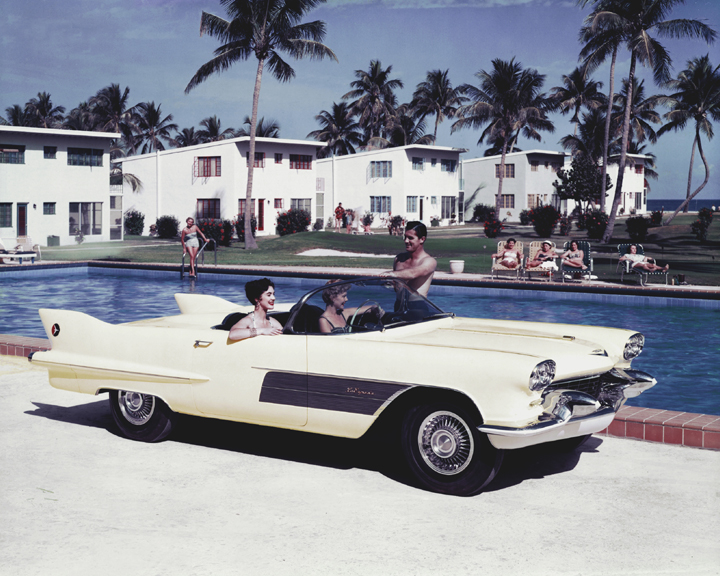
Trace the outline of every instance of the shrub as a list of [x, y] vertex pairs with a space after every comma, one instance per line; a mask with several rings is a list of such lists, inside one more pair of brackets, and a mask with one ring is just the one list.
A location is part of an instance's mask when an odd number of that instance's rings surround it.
[[311, 222], [310, 214], [306, 210], [291, 209], [278, 215], [277, 222], [277, 233], [281, 236], [307, 231], [307, 229]]
[[160, 216], [156, 221], [156, 225], [159, 237], [167, 239], [177, 237], [180, 225], [179, 221], [176, 217], [168, 215]]
[[627, 231], [632, 241], [642, 242], [647, 238], [648, 230], [651, 224], [649, 219], [647, 219], [641, 216], [635, 216], [627, 219], [626, 223]]
[[577, 212], [576, 214], [577, 218], [576, 227], [579, 231], [586, 230], [586, 213], [582, 212]]
[[561, 236], [566, 236], [570, 233], [572, 225], [571, 221], [567, 215], [562, 215], [559, 221], [559, 228], [560, 226], [559, 232]]
[[713, 219], [713, 211], [708, 208], [701, 208], [698, 213], [699, 220], [706, 222], [709, 227]]
[[495, 218], [495, 207], [481, 204], [476, 204], [473, 209], [473, 221], [482, 222], [487, 222], [487, 221]]
[[371, 212], [365, 212], [361, 219], [363, 226], [371, 226], [374, 221], [375, 215]]
[[230, 246], [232, 235], [233, 224], [230, 220], [212, 219], [201, 219], [197, 221], [197, 225], [206, 237], [215, 241], [215, 246], [211, 243], [207, 246], [206, 250], [213, 250], [216, 246]]
[[560, 214], [552, 205], [546, 205], [534, 209], [529, 212], [529, 218], [533, 226], [535, 231], [540, 237], [545, 238], [550, 237], [557, 223], [560, 219]]
[[650, 223], [651, 227], [656, 227], [662, 225], [663, 211], [653, 211], [651, 214], [650, 219]]
[[698, 219], [691, 225], [692, 231], [700, 242], [704, 242], [707, 240], [708, 228], [709, 226], [707, 220]]
[[485, 221], [484, 225], [484, 229], [486, 237], [491, 238], [497, 237], [500, 232], [504, 227], [503, 223], [495, 218], [493, 213], [492, 217]]
[[323, 222], [322, 218], [317, 218], [315, 223], [313, 226], [313, 230], [315, 231], [319, 231], [323, 229]]
[[531, 212], [526, 209], [525, 209], [520, 212], [519, 216], [521, 225], [526, 225], [530, 224], [531, 220], [530, 219], [530, 213]]
[[[232, 223], [236, 233], [237, 237], [240, 242], [245, 242], [245, 224], [243, 215], [238, 215], [236, 219]], [[251, 229], [253, 237], [257, 236], [256, 235], [257, 225], [257, 221], [255, 216], [251, 216]]]
[[594, 211], [589, 211], [584, 214], [584, 222], [589, 238], [594, 239], [601, 239], [606, 229], [608, 221], [608, 215], [604, 212], [600, 210], [592, 210]]
[[127, 235], [142, 235], [144, 228], [144, 216], [140, 211], [132, 210], [125, 215], [124, 224], [124, 233]]

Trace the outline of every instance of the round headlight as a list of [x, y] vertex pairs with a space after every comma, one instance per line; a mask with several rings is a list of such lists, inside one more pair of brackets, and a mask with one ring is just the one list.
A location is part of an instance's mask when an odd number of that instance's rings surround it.
[[529, 384], [530, 389], [534, 391], [538, 391], [542, 390], [552, 383], [556, 370], [556, 363], [552, 360], [547, 360], [535, 366], [530, 377]]
[[626, 360], [630, 360], [638, 356], [642, 352], [644, 345], [644, 337], [641, 333], [636, 333], [630, 337], [625, 346], [624, 351], [624, 357]]

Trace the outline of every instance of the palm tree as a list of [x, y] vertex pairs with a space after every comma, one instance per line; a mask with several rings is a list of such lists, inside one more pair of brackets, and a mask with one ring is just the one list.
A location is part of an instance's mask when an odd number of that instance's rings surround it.
[[141, 154], [147, 153], [155, 151], [161, 151], [165, 149], [162, 140], [169, 143], [172, 139], [170, 135], [171, 130], [177, 131], [178, 127], [177, 124], [172, 123], [173, 117], [171, 113], [163, 119], [160, 105], [155, 105], [154, 101], [140, 103], [136, 107], [135, 131], [137, 135], [136, 148], [142, 144]]
[[378, 136], [369, 140], [368, 144], [378, 148], [397, 147], [405, 146], [413, 144], [430, 145], [434, 143], [434, 136], [425, 133], [426, 128], [426, 124], [422, 117], [418, 117], [414, 109], [411, 104], [403, 104], [396, 109], [393, 115], [386, 119], [385, 132], [386, 138]]
[[[215, 57], [200, 67], [185, 89], [186, 94], [215, 73], [227, 70], [235, 62], [248, 59], [253, 53], [258, 61], [254, 90], [250, 128], [249, 157], [254, 159], [258, 106], [262, 75], [266, 64], [274, 77], [282, 82], [290, 81], [295, 75], [294, 69], [281, 58], [280, 52], [285, 52], [297, 60], [306, 56], [319, 59], [330, 57], [338, 61], [333, 51], [322, 43], [325, 35], [325, 24], [321, 21], [301, 23], [302, 16], [326, 0], [220, 0], [229, 15], [229, 20], [204, 12], [201, 17], [200, 33], [216, 37], [222, 42], [221, 46], [215, 50]], [[258, 248], [251, 230], [251, 211], [247, 209], [245, 220], [245, 247], [252, 249]], [[248, 168], [246, 203], [251, 206], [254, 163], [250, 162]]]
[[479, 88], [465, 83], [458, 89], [469, 97], [470, 103], [460, 107], [456, 114], [459, 119], [452, 125], [452, 132], [466, 127], [477, 128], [487, 124], [479, 139], [478, 144], [487, 138], [489, 142], [502, 141], [501, 161], [498, 176], [498, 190], [496, 198], [496, 213], [500, 214], [502, 195], [502, 186], [505, 173], [505, 162], [508, 146], [512, 149], [521, 132], [527, 138], [541, 141], [540, 130], [554, 132], [554, 124], [547, 119], [547, 113], [554, 105], [540, 91], [544, 83], [545, 76], [540, 74], [534, 69], [523, 69], [521, 63], [512, 58], [509, 62], [498, 59], [492, 61], [493, 69], [489, 72], [482, 70], [475, 74], [480, 82]]
[[392, 66], [383, 69], [380, 60], [372, 60], [368, 71], [360, 70], [355, 70], [356, 79], [350, 84], [353, 89], [343, 96], [343, 100], [356, 99], [350, 103], [351, 114], [358, 116], [358, 124], [367, 132], [368, 140], [378, 136], [384, 136], [384, 128], [388, 117], [395, 115], [396, 99], [394, 90], [404, 86], [401, 80], [390, 78]]
[[122, 90], [118, 84], [110, 84], [97, 92], [89, 101], [93, 113], [97, 119], [98, 126], [100, 131], [121, 133], [126, 140], [132, 139], [135, 106], [129, 106], [129, 86]]
[[580, 120], [579, 115], [583, 107], [593, 111], [604, 103], [605, 97], [599, 90], [602, 86], [602, 82], [598, 82], [588, 78], [586, 68], [575, 68], [570, 75], [563, 75], [563, 85], [551, 88], [550, 97], [558, 103], [562, 114], [573, 112], [571, 120], [575, 125], [574, 135], [576, 135]]
[[[560, 139], [560, 143], [563, 148], [570, 151], [573, 155], [583, 154], [590, 158], [597, 167], [600, 167], [605, 150], [604, 143], [604, 139], [605, 113], [600, 108], [596, 108], [582, 115], [582, 120], [578, 126], [578, 130], [579, 134], [567, 135]], [[610, 143], [608, 148], [610, 155], [616, 154], [620, 151], [616, 139]]]
[[[255, 132], [255, 137], [274, 138], [279, 138], [280, 130], [280, 125], [276, 120], [270, 119], [266, 122], [264, 117], [260, 117], [257, 121]], [[244, 127], [239, 129], [234, 133], [235, 137], [250, 136], [251, 118], [246, 115], [243, 123]]]
[[16, 104], [5, 109], [6, 117], [6, 124], [16, 127], [27, 127], [31, 125], [29, 115], [26, 113], [25, 108]]
[[235, 136], [235, 132], [233, 128], [228, 128], [222, 131], [221, 122], [215, 115], [203, 119], [199, 124], [205, 128], [198, 131], [197, 135], [201, 140], [203, 142], [216, 142], [227, 138], [231, 138]]
[[594, 9], [599, 12], [597, 16], [601, 21], [608, 23], [607, 27], [617, 32], [630, 52], [630, 68], [628, 76], [629, 93], [627, 97], [622, 126], [622, 136], [618, 178], [615, 189], [615, 195], [607, 226], [602, 241], [608, 243], [612, 235], [617, 212], [622, 195], [622, 190], [629, 136], [633, 81], [637, 62], [652, 67], [655, 80], [660, 86], [670, 80], [671, 57], [663, 45], [651, 36], [654, 31], [659, 37], [680, 38], [702, 38], [709, 43], [714, 41], [716, 33], [712, 28], [697, 20], [684, 19], [664, 20], [676, 4], [684, 4], [685, 0], [596, 0]]
[[97, 131], [99, 123], [98, 117], [93, 112], [89, 102], [85, 101], [80, 103], [77, 107], [73, 108], [64, 118], [62, 126], [63, 129], [85, 131]]
[[322, 128], [311, 132], [306, 136], [327, 143], [327, 147], [318, 152], [318, 156], [324, 157], [331, 154], [341, 156], [355, 153], [357, 148], [362, 144], [362, 135], [360, 131], [360, 126], [354, 119], [346, 102], [333, 103], [331, 111], [322, 110], [315, 118]]
[[628, 145], [640, 144], [647, 140], [654, 144], [657, 140], [657, 135], [651, 124], [662, 124], [661, 116], [654, 110], [657, 106], [662, 104], [666, 98], [661, 95], [654, 95], [645, 97], [644, 81], [634, 77], [632, 89], [629, 89], [628, 79], [623, 79], [623, 87], [621, 91], [615, 98], [614, 111], [612, 124], [621, 129], [622, 118], [627, 105], [628, 94], [632, 95], [630, 105], [630, 123]]
[[426, 80], [418, 84], [414, 93], [412, 105], [416, 112], [422, 120], [429, 115], [435, 115], [435, 123], [433, 135], [433, 143], [436, 142], [438, 125], [447, 118], [453, 118], [459, 106], [467, 100], [457, 89], [453, 87], [448, 77], [449, 71], [434, 70], [427, 73]]
[[30, 99], [26, 105], [25, 110], [30, 119], [31, 125], [35, 127], [46, 128], [53, 128], [61, 125], [63, 121], [65, 109], [63, 106], [53, 106], [50, 94], [46, 92], [41, 92], [34, 98]]
[[[695, 120], [695, 136], [693, 142], [687, 186], [686, 199], [663, 224], [668, 225], [682, 209], [686, 210], [689, 203], [706, 185], [709, 180], [709, 165], [702, 149], [701, 133], [705, 134], [710, 141], [714, 134], [711, 120], [720, 120], [720, 65], [713, 68], [708, 55], [688, 61], [687, 68], [679, 73], [677, 78], [669, 82], [669, 86], [675, 91], [669, 98], [669, 105], [671, 109], [665, 116], [667, 123], [658, 130], [659, 136], [671, 130], [677, 131], [684, 129], [690, 121]], [[705, 170], [704, 182], [691, 194], [692, 173], [694, 156], [696, 146], [700, 154]]]
[[[644, 171], [645, 179], [650, 178], [656, 180], [658, 179], [658, 174], [656, 170], [656, 164], [657, 158], [655, 154], [646, 149], [646, 144], [642, 144], [640, 145], [633, 142], [630, 142], [628, 153], [631, 154], [642, 155], [646, 156]], [[650, 191], [650, 187], [648, 182], [648, 191]]]
[[198, 132], [195, 131], [194, 126], [189, 128], [183, 128], [174, 139], [170, 140], [172, 145], [177, 148], [187, 147], [200, 144], [204, 141], [199, 136]]

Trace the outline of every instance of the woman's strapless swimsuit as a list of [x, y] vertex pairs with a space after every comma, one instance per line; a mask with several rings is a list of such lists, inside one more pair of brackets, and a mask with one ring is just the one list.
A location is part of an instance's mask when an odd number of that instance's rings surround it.
[[190, 232], [185, 234], [185, 243], [186, 247], [199, 248], [199, 240], [196, 232]]

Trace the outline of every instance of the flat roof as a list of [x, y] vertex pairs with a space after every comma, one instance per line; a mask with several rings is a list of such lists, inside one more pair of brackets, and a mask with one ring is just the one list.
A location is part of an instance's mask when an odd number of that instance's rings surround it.
[[[565, 157], [570, 155], [566, 152], [551, 151], [547, 150], [532, 149], [534, 150], [521, 151], [509, 153], [506, 154], [506, 158], [511, 157], [515, 157], [523, 155], [540, 154], [544, 155], [557, 156]], [[492, 155], [494, 156], [478, 157], [480, 158], [463, 159], [463, 163], [466, 163], [491, 159], [501, 158], [501, 155]]]
[[120, 133], [85, 131], [58, 129], [52, 129], [28, 127], [21, 127], [0, 125], [0, 133], [15, 133], [41, 135], [51, 135], [75, 137], [90, 137], [116, 139], [122, 136]]
[[[375, 148], [371, 150], [365, 150], [350, 154], [338, 156], [334, 156], [336, 161], [354, 158], [366, 155], [378, 154], [403, 150], [417, 149], [435, 152], [453, 152], [459, 154], [467, 151], [467, 149], [462, 148], [415, 144], [411, 144], [404, 146], [379, 148]], [[318, 162], [323, 162], [332, 160], [332, 157], [327, 157], [318, 159]]]

